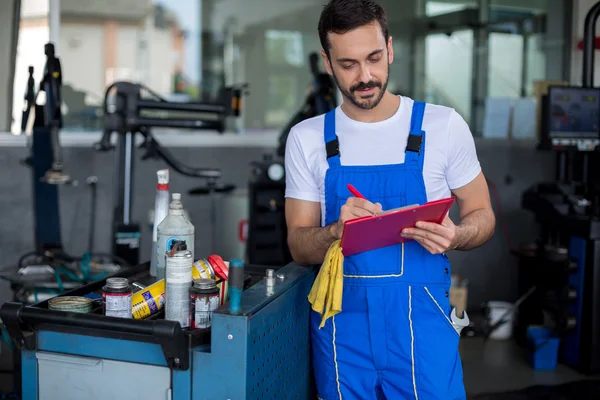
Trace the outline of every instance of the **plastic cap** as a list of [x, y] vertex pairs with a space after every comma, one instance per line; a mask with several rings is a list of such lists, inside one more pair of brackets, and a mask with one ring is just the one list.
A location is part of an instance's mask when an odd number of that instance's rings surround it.
[[228, 279], [229, 273], [229, 269], [221, 257], [215, 254], [208, 256], [207, 260], [213, 268], [217, 277], [221, 279]]
[[181, 200], [181, 194], [179, 193], [173, 193], [172, 195], [172, 199], [175, 200]]

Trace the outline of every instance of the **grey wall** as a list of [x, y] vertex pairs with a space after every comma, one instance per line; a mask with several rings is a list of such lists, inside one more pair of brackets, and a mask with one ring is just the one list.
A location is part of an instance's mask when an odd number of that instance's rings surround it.
[[[532, 216], [520, 208], [521, 192], [538, 181], [552, 178], [553, 167], [551, 154], [534, 152], [532, 143], [517, 144], [500, 141], [477, 141], [478, 153], [486, 176], [497, 186], [498, 198], [492, 197], [498, 220], [496, 232], [490, 242], [483, 247], [469, 252], [455, 252], [450, 254], [453, 271], [469, 279], [469, 308], [478, 307], [481, 302], [489, 300], [515, 300], [516, 265], [509, 253], [508, 242], [503, 230], [505, 225], [511, 241], [516, 244], [534, 238], [536, 231]], [[26, 156], [26, 148], [0, 148], [0, 180], [2, 220], [0, 227], [0, 258], [2, 266], [17, 262], [20, 255], [33, 249], [33, 224], [30, 171], [18, 161]], [[98, 214], [95, 245], [97, 251], [109, 251], [113, 200], [114, 194], [113, 176], [115, 163], [115, 153], [97, 153], [89, 148], [66, 148], [64, 158], [69, 173], [84, 183], [86, 176], [95, 175], [99, 178]], [[260, 159], [268, 148], [173, 148], [173, 153], [190, 165], [219, 167], [223, 169], [224, 181], [243, 186], [247, 184], [251, 162]], [[67, 250], [76, 255], [85, 252], [89, 227], [90, 197], [89, 189], [84, 186], [61, 188], [62, 237]], [[171, 192], [179, 191], [197, 229], [196, 240], [197, 255], [209, 252], [207, 231], [201, 228], [208, 226], [210, 205], [207, 199], [188, 196], [186, 191], [203, 183], [198, 180], [171, 173]], [[138, 153], [135, 174], [134, 219], [145, 224], [148, 211], [154, 208], [155, 170], [165, 167], [162, 162], [152, 160], [140, 161]], [[148, 258], [151, 233], [148, 226], [143, 225], [142, 256]], [[0, 300], [6, 300], [11, 295], [0, 286]]]
[[[69, 254], [80, 255], [86, 251], [90, 222], [90, 190], [84, 183], [88, 176], [94, 175], [98, 177], [98, 199], [94, 251], [107, 253], [111, 248], [111, 232], [112, 210], [115, 196], [114, 177], [116, 163], [115, 152], [99, 153], [90, 148], [68, 148], [64, 149], [65, 170], [75, 179], [82, 183], [77, 187], [61, 186], [59, 190], [62, 235], [63, 245]], [[21, 255], [34, 249], [34, 226], [31, 172], [28, 167], [20, 165], [20, 161], [27, 156], [28, 149], [20, 147], [0, 147], [0, 208], [1, 212], [0, 237], [0, 268], [5, 268], [17, 263]], [[173, 148], [169, 150], [182, 161], [190, 166], [222, 168], [223, 182], [245, 187], [248, 181], [251, 161], [259, 160], [268, 149], [227, 147], [223, 148]], [[141, 154], [137, 153], [134, 176], [133, 220], [142, 224], [142, 237], [141, 260], [149, 261], [151, 246], [151, 232], [148, 222], [148, 212], [154, 209], [154, 198], [156, 187], [156, 170], [167, 167], [163, 162], [155, 160], [141, 161]], [[210, 247], [208, 232], [210, 201], [202, 196], [189, 196], [187, 191], [204, 184], [204, 180], [186, 177], [171, 171], [170, 191], [181, 193], [184, 204], [197, 230], [195, 248], [197, 254], [209, 255]], [[0, 303], [11, 297], [6, 284], [0, 280]]]

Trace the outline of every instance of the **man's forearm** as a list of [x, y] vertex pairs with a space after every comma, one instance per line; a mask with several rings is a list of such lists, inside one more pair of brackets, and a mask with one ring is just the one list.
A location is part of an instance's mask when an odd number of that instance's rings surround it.
[[456, 247], [457, 250], [470, 250], [479, 247], [488, 241], [494, 233], [495, 225], [495, 216], [492, 209], [478, 209], [462, 217], [459, 225], [457, 225], [458, 239]]
[[321, 228], [297, 228], [292, 231], [288, 238], [288, 244], [293, 258], [297, 263], [307, 265], [320, 264], [322, 263], [329, 248], [336, 239], [333, 232], [333, 226], [331, 225]]

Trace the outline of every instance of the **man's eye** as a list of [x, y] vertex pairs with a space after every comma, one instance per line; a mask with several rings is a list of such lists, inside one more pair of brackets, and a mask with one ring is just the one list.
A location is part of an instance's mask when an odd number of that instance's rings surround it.
[[342, 68], [347, 69], [349, 69], [353, 67], [355, 65], [353, 64], [344, 64], [343, 63]]
[[381, 59], [381, 57], [377, 57], [379, 58], [372, 58], [371, 57], [370, 62], [375, 63], [379, 62]]

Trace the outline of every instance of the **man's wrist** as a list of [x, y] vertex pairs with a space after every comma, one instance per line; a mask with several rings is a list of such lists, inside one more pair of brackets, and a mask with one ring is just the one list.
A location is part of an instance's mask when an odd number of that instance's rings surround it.
[[464, 247], [465, 243], [466, 237], [467, 236], [465, 227], [460, 224], [456, 225], [455, 232], [455, 237], [454, 242], [452, 248], [452, 250], [459, 250]]
[[327, 226], [327, 231], [332, 238], [336, 240], [339, 239], [338, 235], [337, 222], [336, 222]]

